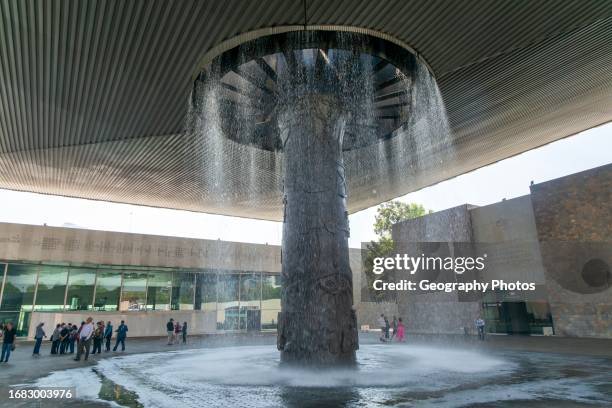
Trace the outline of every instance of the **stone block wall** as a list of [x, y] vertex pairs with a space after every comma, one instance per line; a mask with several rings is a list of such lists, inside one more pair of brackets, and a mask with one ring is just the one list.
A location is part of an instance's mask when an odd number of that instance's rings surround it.
[[546, 278], [546, 285], [556, 334], [563, 336], [598, 337], [612, 337], [612, 164], [531, 186], [531, 194], [537, 230]]
[[367, 325], [372, 329], [378, 329], [377, 320], [381, 313], [388, 317], [391, 322], [392, 316], [404, 316], [399, 313], [398, 306], [396, 303], [386, 302], [361, 302], [356, 306], [357, 312], [358, 326]]
[[612, 164], [611, 164], [531, 186], [531, 196], [539, 241], [612, 242]]
[[[463, 333], [463, 327], [472, 327], [474, 321], [480, 313], [480, 302], [476, 299], [464, 300], [459, 298], [458, 292], [445, 293], [441, 292], [430, 293], [426, 292], [399, 292], [398, 297], [398, 313], [405, 320], [407, 333], [456, 334]], [[466, 204], [396, 224], [393, 228], [393, 236], [397, 253], [410, 253], [411, 243], [426, 242], [472, 242], [473, 237], [470, 213], [471, 206]], [[431, 281], [451, 281], [453, 272], [442, 272], [437, 276], [431, 275]], [[396, 275], [398, 279], [407, 277]], [[438, 251], [445, 251], [441, 247]]]

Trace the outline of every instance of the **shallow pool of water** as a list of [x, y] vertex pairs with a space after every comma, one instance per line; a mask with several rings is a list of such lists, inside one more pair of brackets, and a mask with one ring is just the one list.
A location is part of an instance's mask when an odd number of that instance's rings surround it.
[[418, 407], [423, 406], [446, 407], [475, 406], [609, 406], [612, 402], [612, 364], [609, 360], [585, 357], [571, 357], [551, 354], [518, 352], [494, 353], [408, 345], [383, 345], [363, 345], [358, 354], [358, 367], [354, 369], [310, 370], [280, 367], [278, 353], [272, 346], [247, 346], [132, 355], [102, 360], [93, 368], [83, 368], [59, 371], [37, 381], [37, 386], [75, 386], [82, 403], [108, 401], [124, 406], [167, 407], [171, 406], [192, 407], [231, 407], [238, 406], [261, 407], [293, 406], [332, 407]]

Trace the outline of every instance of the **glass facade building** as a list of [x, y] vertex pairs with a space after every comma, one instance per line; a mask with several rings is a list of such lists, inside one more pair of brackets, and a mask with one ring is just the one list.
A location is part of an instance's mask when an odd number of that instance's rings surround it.
[[101, 265], [97, 267], [4, 262], [0, 260], [0, 322], [11, 321], [16, 324], [18, 335], [27, 336], [32, 312], [104, 311], [109, 312], [148, 312], [176, 310], [198, 310], [216, 313], [217, 319], [217, 330], [247, 331], [254, 330], [276, 330], [277, 315], [280, 310], [280, 275], [276, 273], [245, 271], [207, 270], [187, 270], [140, 267], [124, 267]]

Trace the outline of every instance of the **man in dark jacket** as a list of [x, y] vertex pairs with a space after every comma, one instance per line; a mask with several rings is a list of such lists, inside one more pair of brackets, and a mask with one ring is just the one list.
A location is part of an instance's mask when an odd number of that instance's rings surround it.
[[104, 323], [103, 321], [99, 321], [96, 325], [93, 336], [93, 350], [91, 354], [95, 356], [96, 353], [101, 354], [101, 349], [105, 331]]
[[170, 318], [166, 325], [167, 329], [168, 341], [167, 345], [172, 345], [174, 340], [174, 325], [173, 320], [174, 319]]
[[116, 331], [117, 334], [116, 343], [113, 349], [113, 352], [117, 350], [119, 344], [121, 343], [122, 347], [122, 351], [125, 351], [125, 340], [127, 336], [128, 329], [127, 324], [126, 326], [124, 322], [122, 319], [121, 323]]
[[57, 324], [55, 329], [52, 335], [50, 340], [52, 341], [51, 354], [57, 354], [59, 349], [60, 342], [60, 338], [61, 324]]
[[4, 328], [3, 333], [2, 351], [1, 353], [0, 362], [8, 362], [10, 354], [13, 349], [16, 335], [16, 330], [12, 323], [8, 322]]
[[76, 325], [77, 324], [72, 324], [70, 333], [69, 334], [69, 349], [70, 354], [74, 354], [75, 346], [76, 340], [77, 342], [78, 333], [78, 329]]
[[385, 315], [384, 319], [385, 325], [384, 329], [385, 335], [385, 340], [388, 341], [389, 341], [390, 325], [388, 318]]
[[60, 332], [60, 350], [59, 354], [65, 354], [68, 349], [69, 343], [69, 338], [71, 330], [71, 327], [65, 324], [62, 324]]
[[40, 349], [43, 338], [47, 336], [43, 329], [44, 323], [45, 322], [42, 322], [37, 325], [35, 334], [34, 339], [35, 337], [35, 344], [33, 352], [34, 357], [35, 356], [39, 356], [40, 352]]
[[111, 321], [108, 321], [106, 326], [104, 335], [105, 343], [105, 350], [106, 352], [110, 351], [110, 347], [113, 330], [113, 327]]

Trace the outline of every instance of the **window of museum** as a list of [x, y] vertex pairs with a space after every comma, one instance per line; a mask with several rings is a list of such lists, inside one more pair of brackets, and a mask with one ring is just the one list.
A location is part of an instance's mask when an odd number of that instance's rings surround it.
[[195, 280], [195, 274], [186, 272], [175, 272], [174, 275], [172, 287], [172, 310], [194, 310]]
[[4, 284], [8, 270], [8, 264], [6, 263], [0, 263], [0, 307], [2, 303], [2, 297], [4, 288]]
[[122, 276], [121, 272], [115, 271], [109, 271], [99, 270], [97, 274], [95, 293], [94, 310], [99, 311], [117, 311], [119, 305], [122, 282]]
[[199, 310], [215, 312], [217, 309], [217, 274], [209, 272], [207, 273], [200, 273], [196, 275], [195, 309]]
[[172, 287], [172, 272], [156, 272], [152, 273], [149, 273], [147, 287], [147, 310], [157, 311], [158, 310], [170, 310], [170, 299]]
[[218, 278], [217, 291], [218, 302], [217, 307], [217, 329], [222, 330], [239, 330], [240, 327], [239, 322], [240, 321], [239, 316], [240, 296], [239, 292], [240, 288], [240, 275], [236, 274], [228, 274], [220, 273]]
[[251, 274], [244, 274], [240, 275], [240, 310], [239, 308], [240, 329], [249, 331], [252, 330], [260, 330], [261, 322], [261, 273], [253, 273]]
[[131, 272], [124, 272], [120, 305], [119, 310], [122, 311], [145, 311], [147, 302], [146, 298], [147, 292], [147, 273]]
[[92, 310], [96, 278], [96, 271], [93, 269], [88, 269], [70, 268], [69, 272], [66, 299], [66, 310], [74, 311]]
[[34, 311], [44, 312], [49, 311], [60, 311], [64, 310], [64, 305], [66, 293], [66, 288], [68, 276], [68, 267], [41, 265], [39, 269], [38, 284], [36, 294], [36, 301]]
[[261, 330], [277, 330], [278, 314], [281, 308], [280, 296], [281, 292], [281, 276], [278, 274], [274, 274], [264, 273], [262, 277], [261, 316]]
[[18, 336], [23, 336], [27, 335], [36, 294], [36, 285], [39, 267], [36, 265], [31, 265], [9, 264], [6, 273], [2, 296], [2, 302], [0, 306], [0, 321], [5, 322], [12, 321], [16, 326]]

